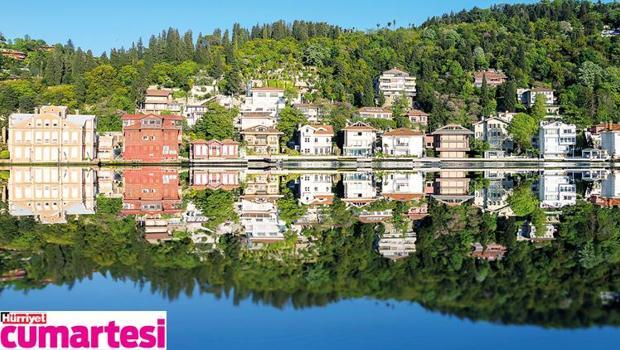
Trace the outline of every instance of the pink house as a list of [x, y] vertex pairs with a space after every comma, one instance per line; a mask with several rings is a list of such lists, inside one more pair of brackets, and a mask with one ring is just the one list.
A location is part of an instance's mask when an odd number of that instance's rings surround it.
[[239, 143], [230, 139], [226, 139], [221, 141], [217, 140], [211, 140], [207, 141], [203, 140], [193, 140], [190, 146], [190, 158], [193, 160], [225, 159], [237, 159], [239, 156]]

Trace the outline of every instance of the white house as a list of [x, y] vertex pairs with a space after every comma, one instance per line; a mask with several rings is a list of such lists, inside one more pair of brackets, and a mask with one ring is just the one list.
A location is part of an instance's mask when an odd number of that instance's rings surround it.
[[309, 205], [330, 204], [333, 202], [334, 194], [332, 191], [333, 175], [326, 173], [317, 173], [313, 174], [305, 174], [300, 176], [299, 181], [299, 187], [300, 203], [304, 205]]
[[575, 205], [577, 196], [576, 187], [571, 178], [564, 172], [550, 171], [546, 171], [539, 177], [539, 181], [538, 185], [540, 204], [542, 208], [561, 208], [567, 206]]
[[373, 155], [377, 138], [377, 131], [379, 131], [366, 123], [358, 122], [347, 126], [343, 129], [344, 135], [344, 139], [343, 152], [345, 156], [367, 157]]
[[601, 134], [601, 148], [605, 149], [610, 157], [613, 159], [617, 159], [620, 158], [620, 124], [614, 124], [608, 123], [605, 128], [605, 129]]
[[407, 98], [409, 103], [411, 103], [411, 101], [416, 94], [416, 78], [412, 76], [407, 72], [395, 68], [382, 72], [378, 79], [378, 89], [384, 96], [386, 105], [391, 105], [397, 97], [403, 97]]
[[270, 128], [275, 127], [277, 122], [275, 115], [271, 112], [267, 111], [243, 111], [238, 118], [236, 125], [236, 127], [242, 130], [252, 128], [258, 126], [264, 126]]
[[576, 126], [572, 124], [567, 124], [556, 121], [547, 123], [543, 121], [540, 126], [538, 136], [538, 145], [541, 156], [545, 158], [563, 158], [573, 153], [576, 142]]
[[173, 98], [173, 89], [160, 89], [155, 86], [151, 86], [146, 90], [145, 99], [141, 111], [145, 113], [159, 114], [163, 111], [177, 112], [181, 112], [181, 105], [175, 102]]
[[416, 251], [416, 235], [413, 231], [405, 234], [397, 233], [384, 233], [378, 243], [378, 252], [384, 257], [393, 260], [404, 258], [408, 256]]
[[513, 148], [513, 144], [508, 129], [513, 116], [511, 113], [505, 113], [501, 116], [493, 116], [486, 118], [484, 117], [479, 121], [473, 124], [474, 130], [474, 138], [477, 140], [483, 141], [489, 144], [491, 150], [496, 150], [511, 151]]
[[267, 87], [254, 87], [249, 89], [247, 98], [241, 108], [241, 112], [246, 111], [269, 112], [274, 116], [282, 109], [285, 107], [286, 101], [284, 94], [284, 89]]
[[423, 173], [419, 172], [390, 172], [383, 175], [382, 180], [382, 196], [390, 200], [405, 201], [418, 200], [425, 197], [425, 177]]
[[360, 118], [369, 119], [380, 119], [391, 120], [393, 115], [391, 109], [382, 107], [363, 107], [358, 110], [358, 114]]
[[[496, 213], [500, 216], [505, 217], [514, 216], [514, 212], [509, 205], [508, 200], [509, 197], [512, 192], [514, 185], [514, 181], [507, 178], [502, 178], [498, 179], [491, 179], [489, 185], [475, 190], [474, 199], [474, 205], [480, 208], [483, 212]], [[487, 179], [486, 173], [484, 178]]]
[[185, 105], [183, 108], [183, 115], [189, 127], [193, 127], [200, 118], [206, 113], [208, 109], [206, 106], [198, 104], [199, 105]]
[[421, 131], [404, 128], [400, 128], [391, 130], [383, 134], [382, 139], [383, 154], [391, 156], [411, 156], [420, 158], [423, 156], [425, 147], [424, 142], [425, 135]]
[[275, 201], [265, 200], [248, 200], [242, 199], [237, 207], [240, 222], [243, 227], [246, 234], [251, 245], [258, 245], [266, 243], [271, 243], [284, 240], [284, 235], [286, 227], [283, 221], [279, 219], [277, 207]]
[[307, 155], [328, 155], [332, 154], [332, 140], [334, 136], [333, 126], [329, 125], [305, 125], [299, 128], [299, 137], [300, 153]]
[[296, 109], [302, 112], [302, 113], [310, 123], [318, 123], [321, 121], [324, 112], [322, 106], [318, 104], [306, 103], [297, 103], [293, 105]]
[[531, 108], [534, 104], [538, 95], [542, 95], [544, 98], [546, 106], [554, 106], [555, 102], [554, 90], [547, 88], [532, 88], [530, 89], [517, 89], [517, 97], [520, 102], [526, 107]]
[[377, 189], [374, 180], [374, 175], [370, 172], [357, 172], [355, 173], [346, 173], [343, 175], [344, 195], [342, 200], [348, 204], [361, 207], [376, 200], [377, 200]]
[[419, 125], [423, 126], [427, 126], [428, 124], [428, 114], [421, 110], [416, 109], [412, 109], [407, 112], [407, 117], [409, 118], [410, 122]]

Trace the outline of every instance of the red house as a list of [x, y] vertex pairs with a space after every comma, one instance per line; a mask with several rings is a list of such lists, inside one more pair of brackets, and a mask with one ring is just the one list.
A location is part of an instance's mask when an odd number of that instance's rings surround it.
[[226, 139], [221, 141], [217, 140], [211, 140], [207, 141], [203, 140], [195, 140], [191, 142], [190, 149], [190, 158], [193, 160], [225, 159], [235, 159], [239, 158], [239, 143], [230, 139]]
[[173, 161], [178, 159], [179, 149], [181, 142], [182, 123], [183, 117], [175, 115], [133, 114], [127, 114], [122, 116], [124, 141], [123, 144], [123, 152], [122, 159], [143, 162], [156, 162]]
[[123, 208], [120, 214], [127, 215], [146, 215], [150, 217], [157, 216], [163, 214], [174, 214], [182, 212], [181, 188], [179, 184], [178, 170], [170, 168], [146, 167], [145, 168], [127, 169], [123, 171], [124, 188], [123, 197]]

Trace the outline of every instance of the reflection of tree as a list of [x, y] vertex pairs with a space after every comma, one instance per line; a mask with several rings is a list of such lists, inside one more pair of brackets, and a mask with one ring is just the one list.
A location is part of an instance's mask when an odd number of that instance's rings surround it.
[[[1, 254], [0, 268], [3, 273], [17, 269], [26, 269], [27, 275], [24, 279], [11, 282], [15, 288], [27, 290], [42, 287], [49, 283], [70, 285], [97, 272], [105, 273], [115, 280], [129, 280], [171, 300], [183, 295], [209, 293], [219, 297], [231, 296], [235, 302], [247, 299], [281, 308], [291, 305], [296, 308], [319, 306], [347, 298], [365, 297], [415, 301], [430, 309], [470, 318], [506, 323], [569, 327], [609, 324], [620, 325], [620, 314], [617, 309], [603, 309], [599, 297], [600, 291], [620, 291], [620, 281], [616, 275], [620, 262], [620, 210], [596, 207], [584, 202], [566, 211], [556, 240], [544, 246], [515, 241], [515, 221], [482, 214], [472, 206], [448, 207], [431, 201], [430, 214], [416, 229], [418, 235], [417, 252], [406, 259], [392, 262], [382, 258], [373, 250], [382, 226], [360, 224], [313, 227], [303, 230], [314, 252], [308, 260], [301, 254], [263, 254], [245, 250], [237, 237], [227, 235], [221, 238], [218, 250], [197, 259], [194, 243], [187, 239], [152, 245], [146, 243], [131, 217], [119, 220], [115, 215], [102, 213], [73, 220], [63, 225], [40, 225], [29, 219], [0, 215], [0, 243], [4, 249]], [[490, 263], [470, 258], [472, 242], [497, 242], [508, 247], [508, 254], [503, 260]]]

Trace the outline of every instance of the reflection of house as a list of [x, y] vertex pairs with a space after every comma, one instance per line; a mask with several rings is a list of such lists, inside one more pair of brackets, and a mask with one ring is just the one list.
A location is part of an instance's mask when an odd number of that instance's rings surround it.
[[279, 142], [280, 137], [283, 133], [274, 128], [263, 126], [255, 126], [241, 131], [242, 136], [246, 144], [248, 152], [258, 155], [271, 155], [278, 154], [280, 149]]
[[359, 117], [366, 119], [380, 119], [391, 120], [393, 114], [391, 109], [382, 107], [363, 107], [358, 110]]
[[96, 159], [96, 138], [95, 134], [96, 120], [94, 115], [73, 115], [67, 114], [68, 109], [64, 106], [43, 106], [33, 114], [14, 113], [9, 116], [9, 126], [8, 148], [12, 162], [34, 163], [57, 162], [64, 163], [79, 162]]
[[230, 139], [226, 139], [221, 141], [217, 140], [211, 140], [207, 141], [203, 140], [195, 140], [190, 143], [190, 160], [206, 160], [229, 159], [239, 159], [239, 143]]
[[147, 162], [156, 162], [177, 160], [179, 155], [179, 147], [181, 143], [181, 137], [182, 121], [183, 117], [175, 115], [133, 114], [127, 114], [122, 116], [123, 126], [123, 152], [122, 156], [124, 160]]
[[576, 187], [571, 178], [563, 172], [545, 171], [538, 179], [539, 198], [541, 202], [540, 204], [542, 208], [561, 208], [567, 206], [576, 205], [576, 195], [577, 197]]
[[536, 228], [530, 221], [526, 221], [517, 231], [517, 241], [525, 241], [536, 242], [554, 240], [555, 226], [551, 224], [547, 224], [544, 226], [545, 230], [542, 234], [538, 233]]
[[98, 135], [98, 158], [101, 160], [113, 160], [120, 156], [122, 148], [123, 138], [123, 132], [106, 132]]
[[413, 231], [405, 234], [397, 233], [387, 233], [386, 231], [378, 241], [378, 251], [383, 257], [394, 260], [408, 257], [408, 256], [416, 251], [416, 235]]
[[355, 206], [363, 206], [376, 200], [377, 200], [377, 189], [374, 182], [374, 175], [369, 172], [358, 172], [354, 173], [347, 173], [343, 174], [344, 196], [342, 200], [345, 202]]
[[514, 186], [514, 182], [509, 179], [500, 179], [498, 180], [491, 180], [488, 186], [475, 190], [474, 200], [474, 204], [486, 212], [495, 213], [505, 217], [514, 216], [514, 214], [508, 203], [508, 198], [510, 195]]
[[383, 153], [392, 156], [411, 156], [420, 158], [423, 156], [424, 148], [424, 134], [419, 131], [406, 128], [398, 128], [384, 133], [382, 137]]
[[412, 99], [416, 94], [416, 78], [406, 72], [395, 68], [391, 69], [383, 72], [378, 79], [378, 89], [384, 96], [386, 105], [391, 105], [397, 97], [402, 97], [406, 98], [410, 104]]
[[8, 193], [8, 209], [10, 214], [14, 216], [33, 216], [43, 224], [67, 223], [66, 215], [88, 215], [95, 214], [96, 172], [92, 169], [73, 167], [11, 167], [10, 176], [6, 189]]
[[99, 194], [109, 198], [122, 198], [123, 192], [122, 184], [121, 179], [121, 175], [113, 169], [109, 168], [100, 168], [97, 172], [97, 188]]
[[382, 180], [382, 196], [388, 199], [400, 201], [407, 201], [418, 200], [424, 198], [424, 175], [419, 172], [390, 172], [383, 175]]
[[359, 221], [363, 223], [374, 223], [385, 222], [391, 220], [393, 215], [392, 210], [388, 209], [389, 210], [364, 210], [359, 213]]
[[300, 176], [298, 187], [300, 204], [308, 206], [306, 214], [296, 222], [300, 224], [316, 223], [321, 221], [321, 207], [332, 205], [334, 200], [334, 194], [332, 190], [333, 175], [327, 173], [323, 174], [318, 174], [305, 174]]
[[415, 109], [414, 109], [407, 111], [407, 115], [410, 121], [415, 124], [423, 126], [427, 126], [428, 124], [428, 117], [429, 115], [423, 111]]
[[571, 154], [574, 150], [576, 143], [576, 126], [571, 124], [567, 124], [560, 122], [542, 122], [539, 129], [538, 138], [538, 145], [540, 153], [544, 158], [562, 158]]
[[344, 133], [344, 139], [343, 152], [345, 156], [358, 156], [365, 157], [372, 156], [374, 153], [375, 145], [377, 137], [377, 129], [376, 129], [365, 123], [358, 122], [347, 126], [343, 129]]
[[209, 168], [190, 168], [189, 172], [190, 178], [189, 180], [192, 187], [198, 189], [209, 189], [213, 190], [220, 189], [228, 191], [240, 187], [240, 175], [239, 170], [232, 170]]
[[440, 158], [466, 158], [469, 151], [469, 137], [475, 133], [459, 125], [454, 124], [450, 124], [436, 130], [430, 134], [433, 138], [433, 142], [432, 147], [438, 152]]
[[507, 251], [507, 248], [499, 244], [495, 243], [490, 243], [485, 246], [477, 242], [473, 246], [472, 256], [479, 259], [483, 259], [489, 261], [501, 260], [505, 255]]
[[599, 205], [606, 207], [616, 207], [620, 206], [620, 172], [617, 170], [615, 170], [609, 174], [606, 179], [602, 180], [601, 187], [600, 196], [594, 196], [594, 202]]
[[408, 212], [407, 215], [411, 220], [420, 220], [428, 216], [429, 215], [428, 210], [428, 203], [424, 202], [418, 202], [418, 203], [411, 207]]
[[177, 169], [154, 167], [145, 167], [143, 168], [128, 168], [123, 171], [123, 179], [124, 189], [122, 214], [127, 215], [137, 215], [158, 216], [164, 214], [176, 214], [181, 212], [181, 189], [179, 183], [179, 177]]
[[299, 139], [300, 151], [302, 154], [317, 155], [328, 155], [332, 154], [332, 139], [334, 135], [333, 127], [330, 125], [305, 125], [299, 128]]
[[495, 87], [500, 85], [504, 83], [507, 79], [506, 75], [502, 72], [497, 70], [491, 69], [483, 71], [478, 71], [474, 73], [474, 85], [479, 88], [483, 86], [483, 81], [486, 80], [487, 85], [491, 87]]
[[251, 247], [260, 247], [261, 245], [278, 242], [284, 240], [284, 235], [286, 228], [283, 222], [279, 219], [277, 207], [275, 201], [259, 199], [251, 200], [242, 199], [238, 205], [237, 211], [239, 216], [240, 222], [244, 229]]
[[269, 199], [280, 198], [280, 176], [278, 175], [266, 172], [262, 172], [255, 174], [248, 174], [245, 179], [245, 187], [243, 191], [243, 198], [250, 199], [263, 199], [267, 198]]
[[469, 194], [469, 185], [470, 179], [467, 178], [465, 171], [450, 171], [447, 170], [439, 172], [439, 177], [435, 178], [433, 198], [447, 205], [452, 206], [460, 205], [472, 198]]

